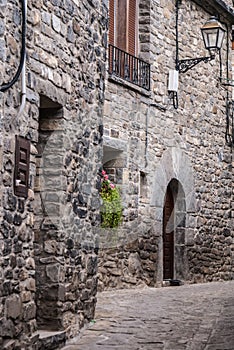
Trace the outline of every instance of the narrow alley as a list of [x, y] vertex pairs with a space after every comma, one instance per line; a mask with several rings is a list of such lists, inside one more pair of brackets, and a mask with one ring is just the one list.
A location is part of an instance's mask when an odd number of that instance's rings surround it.
[[71, 340], [63, 350], [109, 350], [113, 349], [120, 350], [190, 350], [234, 350], [234, 281], [228, 282], [217, 282], [205, 284], [185, 285], [177, 287], [170, 287], [153, 289], [148, 287], [141, 289], [108, 291], [98, 294], [98, 300], [96, 312], [96, 317], [82, 333], [78, 338]]

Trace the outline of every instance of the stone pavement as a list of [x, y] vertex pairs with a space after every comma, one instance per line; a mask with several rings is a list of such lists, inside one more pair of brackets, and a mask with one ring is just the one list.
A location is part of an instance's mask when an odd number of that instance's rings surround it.
[[95, 320], [85, 329], [81, 333], [79, 337], [71, 340], [62, 350], [138, 350], [142, 349], [147, 350], [228, 350], [234, 350], [234, 281], [228, 282], [217, 282], [205, 284], [186, 285], [174, 287], [156, 288], [146, 288], [131, 290], [118, 290], [99, 293]]

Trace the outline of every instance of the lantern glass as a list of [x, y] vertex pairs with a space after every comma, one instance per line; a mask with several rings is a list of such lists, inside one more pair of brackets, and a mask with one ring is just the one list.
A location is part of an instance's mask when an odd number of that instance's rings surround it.
[[204, 42], [206, 49], [210, 50], [215, 49], [220, 50], [224, 38], [225, 30], [222, 26], [220, 22], [217, 21], [216, 17], [211, 17], [204, 25], [201, 29]]

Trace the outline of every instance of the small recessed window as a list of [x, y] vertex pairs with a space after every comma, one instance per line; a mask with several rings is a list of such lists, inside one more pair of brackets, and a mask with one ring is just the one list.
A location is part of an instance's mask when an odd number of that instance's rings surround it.
[[30, 141], [20, 136], [16, 136], [15, 155], [15, 163], [14, 184], [14, 192], [16, 196], [24, 197], [27, 198], [28, 194], [29, 171], [30, 151]]
[[140, 197], [142, 198], [146, 198], [147, 196], [147, 178], [145, 173], [141, 171], [140, 172]]

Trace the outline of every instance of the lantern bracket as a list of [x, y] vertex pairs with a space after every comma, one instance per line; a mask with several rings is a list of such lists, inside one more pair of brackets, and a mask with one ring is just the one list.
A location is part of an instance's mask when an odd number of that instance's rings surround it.
[[206, 63], [214, 59], [216, 55], [212, 54], [211, 55], [206, 57], [202, 57], [187, 59], [183, 59], [178, 61], [177, 64], [177, 69], [180, 73], [184, 73], [186, 72], [201, 62], [205, 62]]

